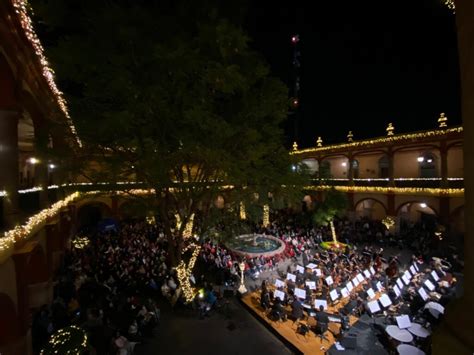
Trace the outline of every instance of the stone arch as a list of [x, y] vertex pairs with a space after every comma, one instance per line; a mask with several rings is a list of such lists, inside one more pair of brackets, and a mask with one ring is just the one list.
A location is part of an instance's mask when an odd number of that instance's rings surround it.
[[374, 220], [381, 220], [386, 217], [387, 213], [387, 208], [384, 203], [377, 199], [373, 198], [363, 198], [356, 202], [354, 208], [357, 217], [367, 217]]
[[0, 308], [1, 312], [0, 321], [0, 351], [2, 351], [2, 348], [8, 344], [14, 343], [21, 335], [20, 328], [20, 323], [17, 315], [16, 308], [14, 303], [9, 296], [4, 293], [0, 293]]
[[422, 222], [432, 226], [433, 228], [436, 224], [438, 216], [438, 211], [427, 203], [423, 201], [416, 200], [414, 201], [406, 201], [397, 207], [396, 214], [402, 226], [408, 226], [412, 223], [417, 223]]
[[113, 215], [111, 207], [107, 203], [100, 201], [92, 200], [94, 201], [88, 201], [80, 206], [78, 209], [77, 216], [78, 224], [79, 228], [90, 227], [96, 227], [99, 222], [104, 218], [111, 217]]

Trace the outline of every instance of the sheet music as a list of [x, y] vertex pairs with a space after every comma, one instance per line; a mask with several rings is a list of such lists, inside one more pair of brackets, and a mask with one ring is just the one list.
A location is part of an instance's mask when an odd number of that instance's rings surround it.
[[434, 309], [439, 312], [439, 313], [444, 314], [444, 312], [445, 308], [440, 304], [435, 302], [428, 302], [425, 306], [424, 308], [429, 308]]
[[274, 293], [274, 298], [278, 298], [282, 301], [284, 301], [285, 297], [285, 293], [281, 291], [277, 290], [275, 290]]
[[370, 299], [376, 298], [374, 297], [376, 296], [374, 290], [371, 288], [370, 287], [367, 291], [367, 293]]
[[342, 298], [350, 297], [349, 296], [349, 290], [345, 287], [343, 287], [340, 292], [341, 292]]
[[407, 269], [404, 273], [404, 277], [405, 275], [407, 279], [410, 280], [411, 280], [412, 276], [408, 270]]
[[352, 280], [353, 285], [356, 287], [359, 285], [359, 279], [358, 281], [357, 277], [354, 277]]
[[316, 299], [314, 302], [315, 306], [315, 309], [319, 310], [319, 306], [322, 305], [324, 308], [324, 310], [327, 310], [327, 301], [325, 300], [320, 299]]
[[295, 288], [295, 293], [296, 297], [300, 298], [301, 299], [305, 299], [306, 297], [306, 290], [301, 289], [297, 288]]
[[376, 286], [379, 292], [380, 290], [380, 293], [383, 289], [383, 287], [380, 281], [379, 280], [376, 284]]
[[367, 269], [363, 271], [364, 274], [366, 278], [370, 278], [371, 276], [370, 271], [369, 273], [369, 269], [368, 271]]
[[334, 317], [330, 316], [328, 316], [329, 322], [341, 323], [341, 319], [339, 318]]
[[435, 270], [434, 269], [431, 273], [432, 277], [433, 277], [434, 281], [438, 281], [439, 279], [439, 277]]
[[406, 276], [407, 275], [403, 275], [402, 278], [403, 282], [407, 285], [409, 285], [410, 281], [409, 280]]
[[393, 288], [395, 293], [397, 297], [400, 297], [401, 293], [401, 292], [398, 286], [396, 285], [395, 284], [394, 288]]
[[353, 284], [349, 281], [346, 285], [347, 290], [350, 292], [352, 291], [354, 287], [353, 288]]
[[374, 300], [376, 301], [372, 301], [368, 302], [368, 305], [369, 309], [373, 314], [377, 312], [381, 311], [380, 305], [379, 305], [378, 301]]
[[418, 290], [419, 295], [421, 296], [424, 301], [425, 301], [429, 298], [427, 293], [426, 292], [423, 287], [420, 287]]
[[403, 289], [404, 286], [401, 279], [399, 277], [396, 281], [397, 284], [400, 289]]
[[400, 329], [404, 329], [408, 328], [412, 326], [412, 324], [408, 315], [402, 315], [396, 317], [397, 324]]
[[278, 279], [275, 280], [275, 285], [277, 288], [281, 287], [285, 287], [286, 284], [284, 284], [286, 283]]
[[364, 281], [364, 278], [362, 274], [360, 273], [356, 275], [357, 279], [360, 283]]
[[321, 270], [318, 268], [317, 268], [312, 271], [315, 271], [317, 276], [321, 276], [322, 274]]
[[329, 286], [333, 284], [333, 281], [332, 276], [329, 276], [325, 279], [328, 285]]
[[387, 307], [391, 305], [392, 303], [392, 302], [389, 297], [385, 294], [384, 295], [383, 293], [379, 299], [380, 303], [381, 301], [382, 306], [386, 308]]
[[335, 343], [336, 350], [340, 351], [344, 351], [346, 349], [338, 342]]
[[315, 290], [316, 288], [316, 283], [313, 281], [307, 281], [305, 282], [306, 286], [308, 286], [310, 290]]
[[410, 267], [411, 274], [412, 273], [414, 275], [417, 273], [415, 268], [412, 264]]
[[371, 265], [370, 270], [371, 274], [374, 275], [375, 275], [375, 270]]
[[302, 274], [304, 274], [305, 270], [302, 266], [298, 265], [296, 267], [296, 271]]
[[289, 273], [287, 275], [287, 280], [292, 280], [290, 281], [296, 282], [296, 275]]
[[337, 290], [332, 290], [330, 293], [330, 297], [332, 301], [334, 301], [338, 299], [339, 297], [338, 292], [337, 294]]
[[306, 267], [310, 269], [314, 269], [318, 266], [316, 264], [312, 263], [311, 263], [306, 266]]
[[416, 261], [413, 265], [415, 268], [417, 272], [419, 272], [419, 268]]
[[435, 290], [435, 286], [430, 280], [426, 280], [424, 283], [430, 291], [434, 291]]

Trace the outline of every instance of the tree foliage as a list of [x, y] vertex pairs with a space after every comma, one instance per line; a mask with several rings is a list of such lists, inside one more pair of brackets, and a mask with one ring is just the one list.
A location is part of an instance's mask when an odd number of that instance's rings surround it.
[[332, 189], [326, 193], [323, 202], [316, 203], [315, 209], [313, 215], [313, 222], [317, 225], [321, 226], [325, 226], [329, 224], [335, 217], [341, 215], [346, 211], [348, 203], [347, 198], [345, 194], [334, 189]]
[[[89, 163], [85, 174], [92, 180], [113, 181], [135, 180], [154, 190], [155, 197], [144, 201], [156, 210], [164, 224], [175, 258], [179, 260], [183, 243], [183, 231], [188, 219], [198, 211], [204, 216], [209, 215], [217, 195], [225, 195], [229, 207], [236, 209], [241, 200], [249, 205], [271, 203], [280, 204], [283, 199], [298, 196], [305, 181], [303, 174], [292, 172], [290, 158], [284, 146], [281, 125], [287, 113], [287, 88], [278, 80], [270, 76], [270, 70], [259, 54], [249, 49], [249, 39], [232, 16], [224, 16], [216, 2], [167, 2], [112, 0], [108, 1], [76, 0], [67, 1], [44, 0], [40, 13], [44, 20], [43, 30], [52, 38], [48, 51], [69, 100], [72, 114], [85, 147], [80, 160]], [[175, 213], [183, 221], [181, 229], [173, 234]], [[201, 219], [201, 228], [208, 228], [214, 219]], [[98, 162], [96, 170], [91, 168], [90, 160]]]

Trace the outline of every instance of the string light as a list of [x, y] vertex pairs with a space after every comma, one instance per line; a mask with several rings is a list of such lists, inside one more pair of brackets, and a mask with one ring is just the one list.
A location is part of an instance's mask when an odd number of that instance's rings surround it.
[[84, 353], [87, 349], [87, 344], [88, 340], [87, 335], [84, 330], [74, 325], [58, 330], [55, 334], [52, 335], [45, 349], [41, 350], [40, 355], [52, 354], [65, 354], [78, 355]]
[[4, 190], [0, 190], [0, 197], [4, 197], [7, 196], [7, 192]]
[[317, 186], [308, 186], [304, 189], [308, 190], [323, 191], [327, 191], [333, 189], [343, 192], [368, 193], [380, 193], [384, 194], [389, 193], [401, 194], [418, 195], [430, 195], [443, 196], [460, 197], [464, 196], [464, 188], [434, 188], [392, 187], [385, 187], [363, 186], [340, 186], [322, 185]]
[[263, 226], [266, 227], [270, 225], [270, 214], [269, 205], [267, 204], [266, 203], [263, 207]]
[[298, 145], [296, 141], [295, 141], [292, 146], [294, 151], [297, 151], [298, 149]]
[[19, 195], [20, 194], [24, 194], [34, 192], [41, 191], [42, 189], [42, 187], [34, 187], [32, 188], [20, 190], [18, 190]]
[[447, 127], [447, 123], [448, 119], [445, 115], [445, 113], [441, 113], [439, 119], [438, 117], [439, 128], [445, 128]]
[[448, 7], [448, 9], [450, 9], [453, 13], [454, 14], [455, 14], [455, 10], [456, 8], [454, 0], [444, 0], [444, 5]]
[[183, 252], [191, 247], [195, 248], [187, 265], [182, 259], [176, 268], [178, 278], [183, 294], [186, 303], [191, 302], [194, 298], [197, 292], [193, 288], [190, 283], [190, 277], [201, 248], [201, 246], [191, 243], [187, 248], [183, 250]]
[[67, 120], [71, 132], [79, 146], [82, 147], [82, 143], [77, 134], [76, 129], [69, 114], [66, 101], [63, 96], [63, 93], [58, 89], [54, 79], [54, 72], [45, 56], [43, 47], [33, 27], [32, 21], [28, 13], [29, 4], [27, 0], [11, 0], [19, 19], [22, 27], [38, 58], [42, 69], [42, 73], [60, 108]]
[[395, 221], [392, 216], [387, 216], [381, 221], [385, 226], [388, 230], [395, 225]]
[[245, 204], [242, 202], [240, 202], [240, 219], [242, 220], [246, 220], [246, 213]]
[[364, 148], [379, 144], [391, 143], [416, 140], [443, 136], [463, 132], [463, 127], [455, 127], [442, 130], [442, 129], [426, 131], [415, 133], [403, 134], [399, 134], [391, 136], [370, 139], [337, 144], [322, 147], [308, 148], [290, 152], [291, 155], [295, 154], [312, 153], [323, 152], [336, 149], [343, 150], [347, 149]]
[[86, 237], [77, 237], [72, 240], [72, 242], [73, 246], [77, 249], [84, 249], [90, 242], [88, 238]]
[[188, 220], [185, 228], [183, 232], [183, 238], [187, 239], [188, 238], [192, 236], [193, 225], [194, 221], [194, 213], [193, 213]]

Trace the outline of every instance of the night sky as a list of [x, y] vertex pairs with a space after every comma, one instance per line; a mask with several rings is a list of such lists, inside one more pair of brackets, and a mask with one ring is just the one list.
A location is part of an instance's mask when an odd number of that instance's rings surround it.
[[[322, 136], [325, 143], [345, 141], [348, 130], [353, 130], [355, 139], [384, 135], [388, 122], [393, 122], [397, 133], [434, 128], [440, 112], [446, 112], [450, 126], [461, 124], [460, 109], [460, 90], [455, 21], [455, 15], [442, 5], [442, 0], [312, 1], [297, 0], [284, 2], [266, 1], [251, 1], [245, 28], [252, 40], [252, 47], [261, 52], [271, 67], [273, 74], [289, 85], [292, 81], [292, 53], [291, 36], [296, 33], [300, 35], [301, 63], [301, 104], [297, 114], [299, 147], [314, 146], [317, 136]], [[288, 144], [294, 140], [294, 122], [288, 122], [286, 129]]]

